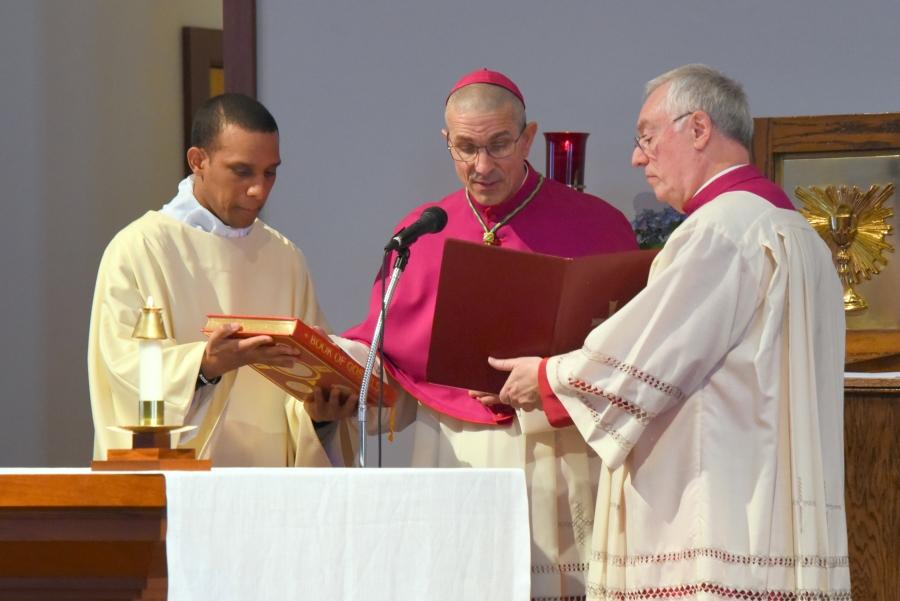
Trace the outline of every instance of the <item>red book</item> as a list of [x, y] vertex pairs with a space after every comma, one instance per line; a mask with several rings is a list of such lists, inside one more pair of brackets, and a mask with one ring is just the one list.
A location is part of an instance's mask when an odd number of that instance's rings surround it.
[[645, 287], [650, 267], [659, 249], [564, 258], [451, 239], [447, 239], [444, 248], [426, 374], [427, 382], [498, 394], [509, 374], [489, 367], [487, 357], [504, 358], [527, 356], [547, 357], [579, 349], [589, 333]]
[[[243, 328], [230, 337], [235, 338], [247, 338], [263, 335], [271, 336], [276, 344], [282, 344], [302, 351], [295, 358], [294, 367], [286, 368], [257, 364], [249, 366], [300, 401], [310, 400], [315, 386], [327, 389], [337, 386], [356, 394], [360, 393], [365, 367], [358, 364], [327, 337], [320, 336], [311, 328], [296, 318], [209, 314], [207, 326], [201, 330], [208, 335], [214, 330], [226, 324], [239, 323]], [[370, 379], [367, 402], [377, 406], [381, 382], [374, 374]], [[396, 403], [397, 391], [385, 383], [383, 395], [383, 405], [390, 407]]]

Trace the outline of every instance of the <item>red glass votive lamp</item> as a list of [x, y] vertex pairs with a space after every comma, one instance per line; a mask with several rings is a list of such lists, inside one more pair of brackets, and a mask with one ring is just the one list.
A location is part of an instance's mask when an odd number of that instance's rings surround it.
[[584, 191], [584, 173], [586, 142], [589, 133], [569, 132], [545, 132], [546, 146], [546, 173], [548, 177], [580, 191]]

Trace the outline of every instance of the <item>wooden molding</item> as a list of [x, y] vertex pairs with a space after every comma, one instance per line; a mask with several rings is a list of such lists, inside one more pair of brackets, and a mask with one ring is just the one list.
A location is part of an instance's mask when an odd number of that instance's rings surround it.
[[110, 475], [29, 474], [25, 475], [0, 475], [0, 508], [76, 508], [80, 507], [101, 508], [151, 508], [162, 509], [166, 507], [165, 479], [161, 474], [133, 475], [124, 474]]
[[846, 355], [861, 355], [882, 356], [900, 353], [900, 330], [848, 330], [846, 334]]
[[167, 598], [166, 527], [165, 477], [160, 474], [47, 474], [0, 474], [0, 599], [104, 599], [110, 601], [163, 601]]
[[256, 0], [223, 0], [224, 61], [225, 65], [225, 92], [239, 92], [256, 99], [257, 91]]
[[778, 163], [785, 154], [793, 155], [807, 153], [858, 153], [868, 151], [900, 151], [900, 113], [759, 118], [754, 119], [753, 162], [767, 177], [780, 185]]
[[[210, 68], [223, 68], [223, 30], [192, 27], [182, 27], [182, 71], [183, 93], [183, 151], [185, 156], [190, 145], [191, 128], [194, 116], [199, 108], [211, 97], [210, 82]], [[190, 170], [185, 159], [185, 175], [190, 174]]]
[[[210, 68], [224, 69], [225, 92], [241, 92], [256, 99], [256, 0], [223, 0], [223, 30], [193, 27], [182, 27], [183, 118], [183, 150], [185, 154], [190, 147], [190, 135], [193, 119], [198, 109], [211, 97], [210, 84]], [[185, 161], [185, 176], [191, 172]]]
[[844, 388], [845, 394], [864, 395], [876, 395], [895, 394], [900, 393], [900, 379], [894, 378], [845, 378], [844, 383]]

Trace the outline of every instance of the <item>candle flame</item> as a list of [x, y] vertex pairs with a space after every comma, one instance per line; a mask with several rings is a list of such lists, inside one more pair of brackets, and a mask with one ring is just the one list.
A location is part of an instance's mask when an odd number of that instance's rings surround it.
[[152, 296], [148, 296], [147, 301], [147, 308], [152, 308], [153, 306], [153, 298]]

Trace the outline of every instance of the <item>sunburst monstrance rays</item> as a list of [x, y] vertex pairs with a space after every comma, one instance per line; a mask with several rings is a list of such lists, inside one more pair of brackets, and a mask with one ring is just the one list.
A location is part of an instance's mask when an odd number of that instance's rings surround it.
[[880, 273], [879, 263], [883, 268], [888, 262], [882, 253], [886, 251], [894, 252], [893, 246], [884, 241], [885, 236], [890, 234], [893, 228], [884, 221], [893, 215], [893, 209], [884, 206], [885, 201], [893, 194], [894, 184], [888, 184], [883, 187], [874, 184], [864, 193], [857, 187], [828, 185], [823, 189], [817, 186], [810, 186], [808, 190], [797, 187], [794, 194], [805, 204], [800, 212], [816, 230], [831, 249], [845, 288], [845, 307], [849, 312], [866, 308], [865, 302], [852, 290], [852, 285], [859, 282], [861, 278], [871, 279], [871, 275]]

